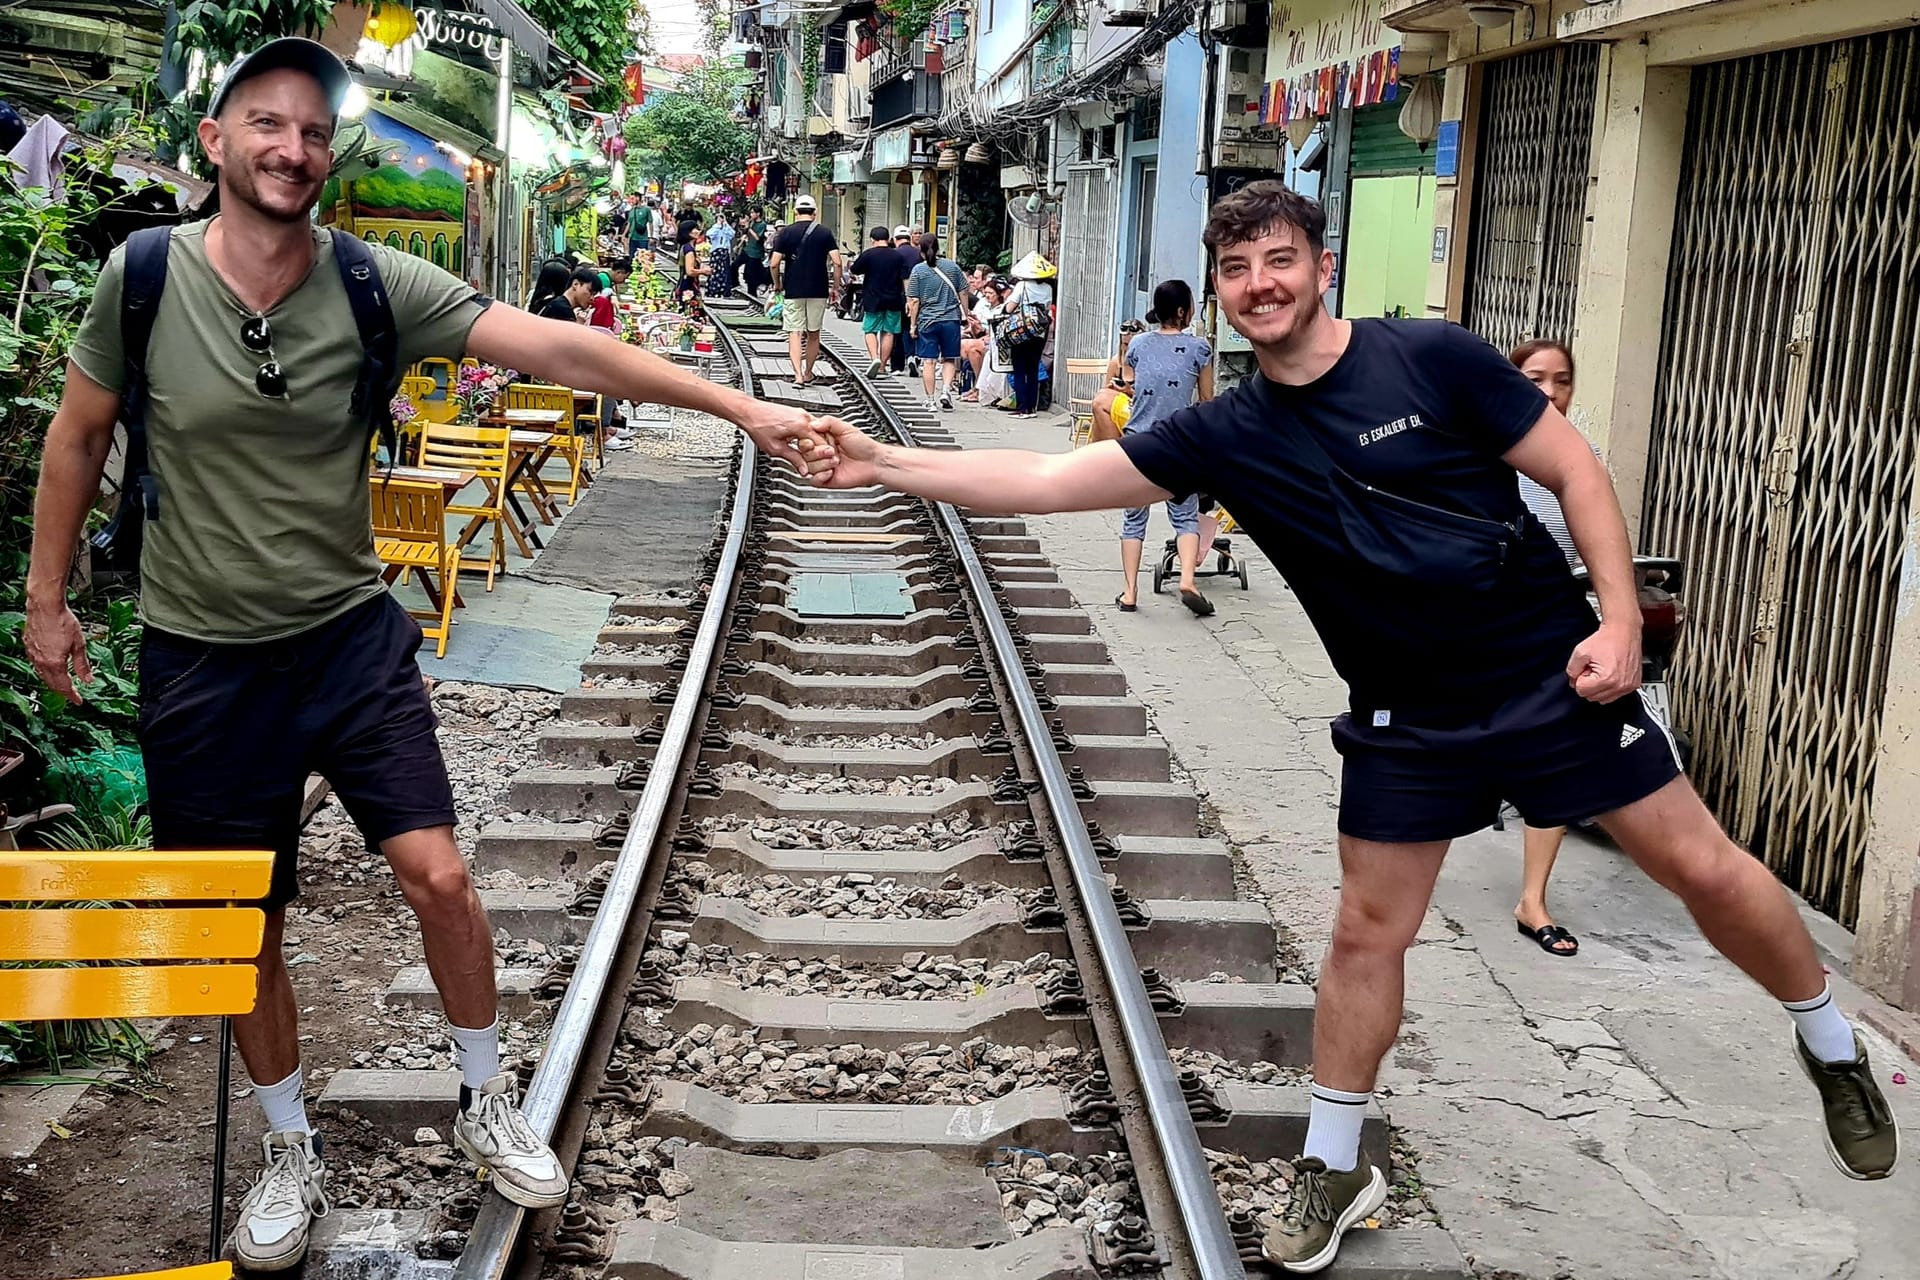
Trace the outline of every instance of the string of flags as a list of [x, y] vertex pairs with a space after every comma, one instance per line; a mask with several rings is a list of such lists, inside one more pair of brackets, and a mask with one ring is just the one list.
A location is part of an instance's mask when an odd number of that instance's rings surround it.
[[1338, 108], [1367, 106], [1396, 101], [1399, 93], [1399, 47], [1390, 48], [1267, 84], [1262, 91], [1259, 109], [1262, 124], [1282, 126], [1297, 118], [1327, 116]]

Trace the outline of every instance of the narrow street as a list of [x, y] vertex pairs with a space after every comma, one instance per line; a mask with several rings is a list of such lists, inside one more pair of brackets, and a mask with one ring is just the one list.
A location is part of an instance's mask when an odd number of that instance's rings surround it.
[[[1518, 825], [1456, 841], [1410, 962], [1405, 1027], [1382, 1076], [1381, 1102], [1408, 1147], [1441, 1220], [1482, 1275], [1542, 1280], [1630, 1275], [1648, 1280], [1894, 1280], [1912, 1275], [1920, 1228], [1901, 1182], [1851, 1183], [1834, 1170], [1824, 1151], [1816, 1097], [1790, 1056], [1789, 1029], [1776, 1003], [1712, 951], [1679, 905], [1606, 844], [1571, 832], [1553, 877], [1550, 906], [1582, 942], [1577, 958], [1549, 957], [1512, 927], [1521, 861]], [[1219, 612], [1196, 620], [1167, 592], [1153, 599], [1147, 571], [1170, 529], [1155, 509], [1138, 614], [1117, 611], [1119, 512], [1029, 517], [1030, 526], [1188, 775], [1310, 971], [1327, 943], [1339, 878], [1333, 847], [1339, 762], [1326, 732], [1345, 695], [1301, 609], [1248, 540], [1234, 541], [1251, 559], [1251, 590], [1229, 579], [1200, 580]], [[964, 405], [943, 419], [963, 447], [1067, 448], [1064, 414], [1027, 421]], [[1846, 1008], [1873, 1000], [1844, 978], [1851, 935], [1803, 907]], [[1920, 1080], [1920, 1066], [1863, 1028], [1884, 1079]], [[1912, 1084], [1894, 1083], [1890, 1095], [1909, 1142], [1920, 1128]], [[858, 342], [857, 325], [828, 324]]]

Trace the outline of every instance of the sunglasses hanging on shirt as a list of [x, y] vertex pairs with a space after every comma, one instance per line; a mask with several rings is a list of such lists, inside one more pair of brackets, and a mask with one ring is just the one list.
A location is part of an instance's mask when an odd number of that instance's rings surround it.
[[257, 369], [255, 377], [256, 390], [264, 397], [271, 399], [282, 399], [287, 397], [287, 382], [285, 374], [275, 357], [271, 327], [264, 316], [253, 316], [244, 321], [240, 331], [240, 338], [246, 349], [255, 354], [269, 357]]

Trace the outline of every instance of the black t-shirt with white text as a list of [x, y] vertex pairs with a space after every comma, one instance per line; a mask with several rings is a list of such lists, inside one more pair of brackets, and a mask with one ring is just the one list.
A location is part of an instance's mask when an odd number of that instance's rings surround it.
[[[1207, 493], [1230, 511], [1298, 595], [1359, 711], [1402, 711], [1401, 720], [1445, 720], [1485, 713], [1565, 666], [1575, 646], [1594, 631], [1595, 619], [1561, 552], [1519, 498], [1515, 470], [1501, 458], [1538, 423], [1547, 405], [1541, 392], [1482, 338], [1447, 321], [1353, 320], [1348, 348], [1325, 374], [1305, 386], [1283, 386], [1256, 374], [1218, 399], [1178, 411], [1145, 433], [1129, 434], [1120, 441], [1134, 467], [1170, 494]], [[1522, 534], [1496, 588], [1486, 592], [1430, 585], [1376, 568], [1358, 557], [1343, 534], [1325, 459], [1299, 436], [1304, 431], [1349, 475], [1391, 494], [1460, 514], [1522, 525]]]
[[814, 220], [802, 220], [783, 228], [771, 248], [773, 252], [783, 254], [784, 296], [802, 299], [828, 297], [829, 258], [836, 247], [835, 236], [827, 229]]
[[863, 310], [871, 312], [903, 311], [905, 303], [905, 265], [900, 255], [891, 247], [883, 245], [865, 250], [854, 261], [851, 267], [852, 274], [862, 277], [861, 292]]

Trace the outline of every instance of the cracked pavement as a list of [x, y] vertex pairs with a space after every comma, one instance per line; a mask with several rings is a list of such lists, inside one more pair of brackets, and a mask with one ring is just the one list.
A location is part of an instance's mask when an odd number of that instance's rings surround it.
[[[1551, 957], [1516, 932], [1512, 917], [1521, 865], [1518, 827], [1456, 841], [1408, 966], [1407, 1022], [1382, 1071], [1382, 1103], [1420, 1157], [1420, 1173], [1448, 1228], [1483, 1276], [1530, 1280], [1889, 1280], [1920, 1275], [1920, 1214], [1913, 1213], [1915, 1169], [1873, 1185], [1844, 1179], [1826, 1157], [1815, 1095], [1790, 1057], [1789, 1022], [1778, 1006], [1706, 944], [1681, 907], [1608, 846], [1571, 834], [1550, 885], [1549, 906], [1582, 943], [1576, 958]], [[1150, 595], [1152, 559], [1171, 531], [1162, 509], [1152, 515], [1138, 614], [1117, 611], [1119, 512], [1032, 518], [1029, 523], [1185, 769], [1190, 772], [1277, 918], [1312, 965], [1328, 938], [1339, 879], [1334, 850], [1338, 761], [1326, 731], [1345, 694], [1293, 596], [1249, 543], [1251, 591], [1226, 578], [1200, 581], [1219, 613], [1199, 621], [1168, 594]], [[1024, 422], [969, 407], [949, 416], [962, 445], [1065, 449], [1065, 418]], [[1920, 1070], [1870, 1029], [1864, 1032], [1911, 1149], [1920, 1114], [1913, 1087], [1888, 1084], [1894, 1070], [1920, 1082]], [[1846, 1008], [1867, 998], [1842, 977], [1849, 937], [1829, 920], [1811, 917]]]

